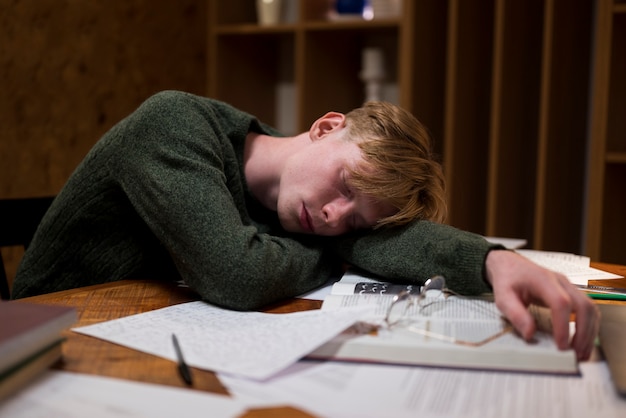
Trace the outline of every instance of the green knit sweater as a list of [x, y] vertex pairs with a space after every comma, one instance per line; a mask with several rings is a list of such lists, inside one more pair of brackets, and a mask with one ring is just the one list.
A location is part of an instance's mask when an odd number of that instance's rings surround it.
[[451, 288], [471, 295], [489, 290], [483, 279], [484, 259], [492, 246], [479, 236], [423, 220], [404, 227], [331, 238], [289, 234], [282, 230], [275, 213], [262, 207], [249, 193], [243, 170], [243, 150], [246, 135], [250, 130], [273, 135], [279, 134], [250, 115], [221, 102], [181, 92], [167, 91], [154, 95], [133, 113], [110, 130], [94, 147], [69, 179], [44, 218], [17, 272], [12, 294], [16, 298], [127, 278], [149, 278], [182, 279], [206, 301], [234, 309], [255, 309], [276, 301], [303, 293], [324, 283], [336, 269], [346, 262], [389, 279], [418, 283], [435, 274], [445, 275]]

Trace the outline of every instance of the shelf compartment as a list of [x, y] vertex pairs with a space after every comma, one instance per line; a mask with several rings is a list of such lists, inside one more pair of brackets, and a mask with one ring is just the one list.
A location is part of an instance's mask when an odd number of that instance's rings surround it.
[[530, 243], [533, 238], [533, 228], [535, 197], [534, 185], [537, 181], [537, 167], [535, 163], [537, 154], [537, 136], [539, 120], [537, 106], [539, 102], [541, 81], [541, 62], [543, 14], [543, 1], [497, 0], [496, 5], [492, 93], [492, 106], [490, 136], [487, 214], [487, 235], [526, 238]]
[[399, 84], [402, 88], [400, 103], [404, 108], [415, 115], [429, 130], [433, 138], [435, 151], [439, 157], [443, 157], [444, 139], [444, 124], [446, 69], [446, 57], [448, 5], [446, 1], [405, 1], [403, 5], [405, 13], [413, 24], [404, 24], [401, 28]]
[[485, 233], [486, 194], [490, 111], [492, 46], [493, 42], [493, 13], [494, 9], [492, 1], [481, 1], [479, 5], [461, 0], [451, 0], [448, 15], [447, 56], [444, 139], [444, 173], [446, 178], [449, 207], [448, 223], [458, 228], [478, 233]]
[[624, 193], [624, 186], [626, 183], [626, 164], [608, 164], [606, 168], [606, 180], [604, 192], [604, 196], [610, 197], [610, 204], [603, 205], [602, 222], [602, 238], [599, 258], [604, 262], [620, 264], [626, 263], [624, 237], [626, 234], [626, 224], [624, 220], [624, 215], [626, 212], [626, 193]]
[[545, 2], [543, 65], [542, 72], [542, 94], [540, 106], [541, 115], [539, 133], [536, 214], [533, 247], [537, 249], [573, 252], [579, 252], [582, 237], [583, 209], [581, 203], [584, 199], [584, 194], [588, 111], [590, 70], [588, 64], [591, 58], [591, 47], [593, 4], [589, 2], [575, 3], [565, 0], [553, 0]]
[[607, 124], [607, 134], [606, 141], [607, 152], [617, 152], [626, 153], [626, 52], [626, 13], [621, 13], [613, 15], [613, 29], [611, 45], [611, 53], [610, 57], [611, 63], [609, 87], [608, 93], [609, 97], [609, 105]]
[[291, 84], [295, 86], [294, 53], [295, 37], [293, 33], [282, 34], [269, 31], [252, 36], [230, 35], [220, 35], [215, 41], [216, 56], [220, 59], [209, 63], [214, 79], [220, 82], [213, 83], [210, 95], [256, 116], [264, 122], [276, 127], [281, 117], [278, 113], [284, 105], [278, 102], [280, 85]]
[[359, 30], [355, 29], [348, 31], [340, 29], [335, 30], [305, 31], [301, 49], [306, 51], [301, 69], [303, 91], [301, 98], [301, 129], [308, 129], [313, 121], [329, 111], [347, 112], [362, 105], [365, 99], [365, 86], [359, 75], [362, 69], [362, 53], [365, 48], [378, 47], [383, 51], [386, 76], [385, 83], [389, 85], [397, 84], [398, 60], [397, 42], [398, 30], [394, 25]]

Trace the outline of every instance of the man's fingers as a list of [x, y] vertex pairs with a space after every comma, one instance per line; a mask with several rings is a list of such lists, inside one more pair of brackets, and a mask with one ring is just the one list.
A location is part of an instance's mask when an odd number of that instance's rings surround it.
[[555, 343], [559, 349], [564, 350], [569, 347], [570, 325], [570, 318], [571, 308], [568, 309], [569, 303], [565, 302], [560, 302], [557, 308], [548, 305], [551, 309], [552, 324]]
[[502, 313], [508, 320], [517, 332], [527, 341], [532, 338], [536, 329], [535, 320], [525, 305], [520, 300], [515, 293], [501, 293], [496, 300], [496, 305]]
[[[555, 283], [559, 285], [543, 295], [543, 303], [551, 310], [552, 318], [553, 334], [556, 344], [560, 349], [573, 348], [576, 352], [579, 360], [587, 359], [590, 355], [597, 334], [599, 323], [599, 311], [589, 298], [569, 283], [566, 277], [557, 273]], [[573, 339], [569, 342], [570, 320], [572, 312], [576, 316], [576, 332]]]
[[[528, 309], [528, 304], [535, 303], [549, 308], [555, 342], [560, 349], [565, 349], [571, 346], [576, 352], [579, 359], [589, 358], [599, 327], [599, 311], [590, 299], [573, 286], [565, 276], [541, 267], [513, 252], [501, 251], [493, 251], [488, 254], [486, 261], [487, 277], [493, 288], [497, 306], [521, 336], [527, 340], [531, 339], [536, 329], [535, 321]], [[570, 318], [572, 314], [576, 315], [577, 330], [573, 339], [569, 341]]]
[[596, 337], [599, 329], [600, 314], [599, 310], [595, 304], [589, 302], [589, 298], [577, 289], [572, 288], [573, 293], [572, 296], [574, 300], [574, 308], [576, 315], [576, 331], [570, 345], [577, 353], [579, 361], [588, 359], [594, 346]]

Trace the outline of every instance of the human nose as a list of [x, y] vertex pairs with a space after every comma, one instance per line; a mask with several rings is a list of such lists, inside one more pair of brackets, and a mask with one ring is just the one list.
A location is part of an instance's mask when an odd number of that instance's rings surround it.
[[337, 228], [341, 226], [346, 226], [346, 222], [353, 209], [354, 203], [348, 199], [342, 198], [337, 198], [325, 205], [322, 209], [324, 219], [327, 225], [332, 228]]

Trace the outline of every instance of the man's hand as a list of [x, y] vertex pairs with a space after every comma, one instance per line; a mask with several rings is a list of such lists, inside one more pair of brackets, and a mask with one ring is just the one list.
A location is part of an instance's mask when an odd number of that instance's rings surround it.
[[546, 269], [511, 251], [493, 250], [488, 255], [485, 263], [487, 278], [493, 288], [496, 305], [522, 337], [527, 340], [531, 339], [536, 329], [536, 324], [527, 307], [532, 303], [550, 308], [555, 341], [560, 349], [570, 348], [569, 333], [570, 314], [575, 313], [576, 331], [570, 345], [575, 351], [579, 360], [585, 360], [589, 358], [598, 332], [600, 315], [599, 311], [591, 299], [572, 285], [564, 275]]

